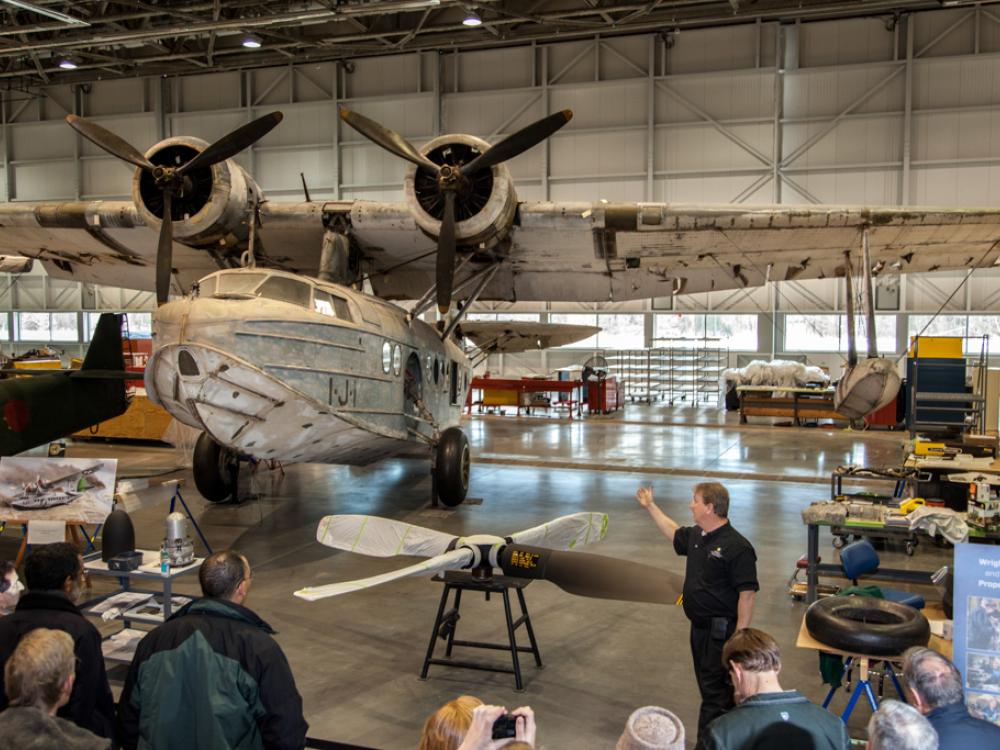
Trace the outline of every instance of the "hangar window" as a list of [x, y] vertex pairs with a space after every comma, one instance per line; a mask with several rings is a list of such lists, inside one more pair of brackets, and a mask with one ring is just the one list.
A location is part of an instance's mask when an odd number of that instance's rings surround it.
[[394, 375], [398, 376], [401, 371], [401, 365], [402, 361], [401, 352], [401, 348], [398, 344], [393, 347], [392, 360], [392, 368]]
[[15, 334], [18, 341], [79, 341], [78, 318], [77, 313], [21, 312], [17, 312], [15, 320]]
[[345, 320], [352, 320], [350, 313], [348, 304], [346, 300], [318, 289], [317, 288], [314, 292], [313, 308], [318, 312]]
[[303, 307], [309, 307], [311, 292], [311, 286], [306, 282], [282, 276], [271, 276], [259, 287], [258, 295], [265, 298], [288, 303]]
[[[827, 314], [794, 315], [789, 314], [784, 316], [784, 351], [795, 352], [847, 352], [847, 320], [845, 315]], [[880, 353], [892, 353], [896, 351], [896, 315], [876, 315], [877, 345]], [[864, 316], [856, 316], [857, 348], [862, 354], [867, 350], [867, 339]]]
[[387, 341], [383, 343], [382, 352], [382, 368], [385, 373], [389, 373], [392, 366], [392, 345]]
[[0, 340], [9, 341], [10, 339], [10, 321], [8, 313], [0, 313]]
[[254, 290], [266, 276], [261, 273], [252, 273], [237, 272], [220, 274], [217, 278], [217, 287], [214, 293], [215, 296], [252, 296]]
[[711, 346], [717, 345], [736, 351], [759, 351], [758, 330], [758, 316], [754, 314], [722, 314], [714, 315], [710, 314], [705, 316], [706, 320], [705, 330], [707, 338], [719, 340]]

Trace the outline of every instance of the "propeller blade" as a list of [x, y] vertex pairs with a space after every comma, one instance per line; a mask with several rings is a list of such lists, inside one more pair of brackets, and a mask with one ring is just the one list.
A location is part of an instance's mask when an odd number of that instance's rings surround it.
[[548, 116], [512, 134], [489, 149], [461, 168], [461, 175], [467, 176], [513, 158], [543, 141], [569, 122], [573, 115], [572, 111], [567, 109]]
[[557, 518], [549, 522], [511, 535], [510, 539], [515, 544], [540, 546], [552, 549], [571, 550], [578, 546], [600, 541], [606, 534], [609, 515], [602, 513], [582, 512]]
[[394, 131], [354, 111], [341, 107], [340, 116], [343, 121], [369, 140], [383, 148], [418, 166], [422, 166], [436, 175], [440, 169], [437, 165], [421, 153], [403, 137]]
[[156, 296], [158, 305], [166, 304], [168, 298], [172, 271], [172, 190], [163, 190], [163, 217], [158, 240], [156, 267]]
[[192, 170], [203, 167], [207, 167], [230, 158], [251, 145], [268, 133], [283, 119], [283, 113], [276, 111], [263, 116], [238, 128], [211, 144], [203, 151], [178, 169], [178, 174], [182, 175]]
[[372, 556], [385, 557], [400, 555], [410, 555], [433, 557], [444, 553], [456, 537], [442, 532], [381, 517], [364, 515], [332, 515], [322, 518], [317, 528], [316, 540], [329, 547]]
[[472, 562], [474, 555], [472, 549], [465, 548], [452, 551], [401, 569], [367, 578], [313, 587], [307, 587], [294, 592], [294, 596], [311, 601], [352, 592], [411, 576], [454, 569], [459, 569], [468, 565]]
[[454, 263], [456, 248], [455, 217], [455, 194], [453, 190], [444, 191], [445, 207], [438, 239], [438, 247], [436, 269], [436, 296], [438, 309], [441, 315], [446, 315], [451, 303], [451, 297], [454, 274]]
[[120, 137], [99, 125], [76, 115], [70, 114], [65, 117], [68, 124], [81, 135], [110, 154], [116, 157], [148, 171], [152, 171], [155, 167], [136, 148]]
[[666, 604], [675, 604], [683, 589], [682, 577], [655, 567], [609, 557], [577, 552], [568, 552], [537, 547], [510, 544], [501, 551], [499, 562], [504, 574], [513, 577], [548, 580], [571, 594], [595, 598]]

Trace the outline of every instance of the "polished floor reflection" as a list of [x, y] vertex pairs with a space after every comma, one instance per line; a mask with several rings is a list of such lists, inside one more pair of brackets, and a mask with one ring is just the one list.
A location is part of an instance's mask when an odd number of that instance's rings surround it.
[[[516, 694], [511, 676], [432, 667], [427, 681], [417, 679], [441, 588], [424, 576], [312, 604], [291, 597], [298, 587], [368, 576], [407, 564], [413, 559], [376, 559], [330, 550], [314, 542], [317, 521], [329, 513], [371, 513], [460, 534], [483, 532], [506, 534], [578, 510], [605, 510], [611, 517], [607, 538], [591, 550], [680, 572], [684, 567], [632, 498], [639, 484], [653, 484], [659, 505], [680, 521], [687, 520], [691, 484], [704, 478], [721, 477], [733, 495], [732, 522], [757, 546], [761, 587], [754, 624], [775, 634], [785, 654], [782, 682], [818, 700], [822, 697], [816, 654], [793, 647], [805, 607], [786, 596], [785, 583], [806, 544], [800, 509], [828, 495], [829, 470], [842, 463], [897, 464], [903, 438], [895, 433], [848, 432], [841, 429], [741, 426], [716, 411], [630, 407], [621, 415], [589, 420], [473, 416], [466, 424], [475, 457], [471, 494], [482, 502], [447, 511], [428, 508], [428, 463], [414, 454], [362, 468], [304, 465], [288, 467], [283, 478], [262, 471], [254, 481], [263, 497], [237, 506], [203, 504], [189, 480], [184, 489], [213, 545], [244, 550], [256, 569], [249, 604], [277, 629], [304, 698], [311, 736], [391, 750], [415, 747], [425, 717], [443, 702], [463, 692], [512, 707], [529, 703], [538, 715], [540, 745], [549, 748], [611, 749], [631, 709], [653, 703], [671, 708], [693, 731], [699, 703], [687, 645], [687, 623], [679, 608], [582, 599], [542, 581], [525, 589], [545, 668], [524, 667], [526, 690]], [[502, 639], [502, 602], [468, 595], [463, 602], [459, 637], [474, 640]], [[140, 546], [158, 546], [167, 509], [165, 493], [147, 492], [147, 507], [135, 513]], [[936, 568], [948, 555], [932, 545], [922, 545], [913, 559], [894, 549], [881, 552], [885, 565]], [[173, 465], [173, 451], [123, 451], [123, 469], [142, 461], [159, 468]], [[107, 456], [120, 455], [115, 445], [87, 444], [70, 452]], [[20, 539], [9, 531], [0, 537], [0, 558], [12, 556]], [[857, 736], [869, 713], [859, 706], [851, 730]], [[831, 559], [836, 555], [825, 535], [821, 554]], [[193, 578], [178, 588], [194, 592]], [[472, 656], [503, 659], [500, 653]]]

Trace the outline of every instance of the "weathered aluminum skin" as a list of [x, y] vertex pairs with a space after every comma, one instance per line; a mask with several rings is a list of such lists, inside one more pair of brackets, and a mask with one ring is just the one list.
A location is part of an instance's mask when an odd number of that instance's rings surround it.
[[[444, 428], [458, 424], [472, 372], [461, 349], [453, 341], [442, 342], [434, 329], [422, 321], [407, 322], [405, 311], [376, 298], [336, 285], [279, 272], [264, 272], [308, 282], [347, 301], [352, 320], [348, 321], [288, 303], [264, 298], [243, 299], [203, 297], [189, 298], [162, 305], [154, 315], [154, 353], [146, 368], [146, 386], [151, 398], [182, 422], [207, 431], [219, 444], [252, 456], [294, 462], [364, 464], [381, 459], [416, 441], [429, 442]], [[422, 409], [406, 399], [403, 377], [411, 357], [419, 375]], [[383, 369], [383, 349], [387, 342], [392, 355], [399, 348], [398, 369], [391, 357], [388, 373]], [[184, 351], [195, 361], [197, 372], [178, 362]], [[458, 380], [453, 393], [449, 377], [454, 362]], [[249, 269], [223, 272], [229, 274], [263, 273]]]

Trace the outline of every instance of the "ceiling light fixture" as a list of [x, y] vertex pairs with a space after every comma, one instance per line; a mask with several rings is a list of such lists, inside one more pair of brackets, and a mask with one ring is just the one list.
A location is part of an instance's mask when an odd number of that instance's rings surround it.
[[59, 59], [58, 66], [59, 68], [67, 70], [72, 70], [78, 68], [78, 62], [74, 58], [70, 57], [63, 57]]
[[256, 49], [262, 47], [262, 38], [254, 34], [247, 34], [242, 40], [242, 46], [247, 48]]
[[478, 14], [474, 11], [469, 11], [466, 16], [462, 22], [464, 26], [471, 27], [476, 27], [482, 25], [482, 20]]
[[81, 26], [91, 26], [88, 22], [68, 15], [60, 12], [37, 6], [23, 0], [0, 0], [4, 4], [25, 10], [72, 25]]

